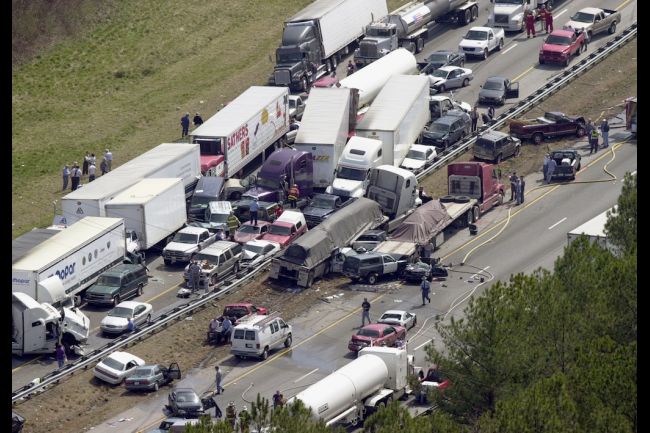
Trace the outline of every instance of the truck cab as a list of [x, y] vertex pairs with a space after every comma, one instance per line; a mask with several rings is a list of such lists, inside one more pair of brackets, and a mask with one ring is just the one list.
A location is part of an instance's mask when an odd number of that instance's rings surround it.
[[[322, 54], [319, 40], [317, 35], [318, 31], [315, 23], [311, 20], [286, 23], [283, 33], [281, 46], [276, 49], [276, 65], [272, 74], [269, 79], [269, 85], [282, 86], [287, 86], [293, 91], [308, 91], [310, 86], [318, 77], [324, 73], [324, 67], [321, 63]], [[315, 68], [311, 65], [322, 65]]]
[[407, 170], [395, 167], [391, 165], [383, 165], [370, 169], [369, 183], [366, 195], [369, 198], [376, 201], [382, 207], [382, 212], [392, 220], [390, 224], [399, 224], [414, 208], [422, 203], [418, 196], [418, 183], [414, 174]]
[[493, 207], [502, 204], [504, 199], [504, 186], [501, 182], [496, 169], [494, 165], [481, 162], [458, 162], [448, 164], [448, 189], [449, 195], [454, 197], [465, 196], [478, 201], [478, 206], [480, 213], [484, 213]]
[[398, 48], [397, 25], [393, 23], [389, 23], [384, 21], [378, 21], [370, 24], [366, 26], [364, 38], [360, 41], [359, 46], [354, 53], [354, 61], [357, 66], [365, 66], [393, 51]]
[[506, 31], [513, 31], [520, 32], [524, 30], [525, 22], [525, 13], [530, 10], [534, 13], [536, 9], [543, 5], [551, 4], [553, 0], [489, 0], [493, 3], [492, 10], [488, 18], [488, 26], [493, 27], [502, 28]]
[[383, 160], [382, 148], [384, 144], [379, 140], [355, 136], [349, 140], [338, 162], [333, 183], [326, 190], [327, 193], [337, 195], [344, 198], [352, 197], [355, 198], [364, 196], [368, 182], [368, 178], [369, 170], [382, 164]]
[[467, 113], [469, 113], [472, 109], [471, 105], [467, 103], [462, 101], [458, 102], [447, 96], [441, 95], [434, 95], [429, 97], [429, 104], [431, 116], [431, 120], [433, 121], [445, 115], [450, 111], [459, 109]]
[[206, 176], [199, 179], [199, 180], [192, 196], [188, 212], [188, 217], [189, 221], [208, 221], [207, 216], [207, 210], [210, 202], [221, 200], [223, 196], [224, 186], [224, 178], [213, 176]]
[[228, 231], [227, 220], [230, 215], [233, 211], [231, 202], [227, 201], [210, 201], [205, 211], [204, 216], [199, 220], [192, 221], [187, 225], [192, 227], [207, 228], [212, 233], [216, 233], [217, 230], [223, 230], [224, 232]]
[[308, 230], [308, 229], [304, 215], [300, 212], [285, 210], [276, 221], [271, 224], [268, 231], [268, 232], [260, 239], [279, 243], [282, 247], [286, 247], [288, 245]]
[[225, 172], [225, 159], [221, 143], [221, 139], [217, 138], [212, 139], [195, 139], [194, 142], [200, 146], [200, 157], [201, 171], [202, 175], [207, 177], [216, 176], [223, 176]]
[[369, 252], [360, 254], [348, 256], [343, 265], [343, 274], [350, 278], [353, 283], [357, 283], [360, 279], [366, 280], [368, 284], [372, 285], [376, 284], [380, 277], [391, 274], [396, 276], [405, 269], [407, 262], [397, 260], [389, 254], [372, 252]]

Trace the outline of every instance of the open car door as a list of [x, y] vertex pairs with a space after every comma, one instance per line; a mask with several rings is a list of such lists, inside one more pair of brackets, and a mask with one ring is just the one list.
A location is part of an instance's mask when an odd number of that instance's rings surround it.
[[506, 97], [507, 99], [514, 98], [519, 98], [519, 82], [511, 82], [509, 87], [506, 92]]
[[170, 381], [175, 379], [177, 380], [181, 379], [181, 371], [179, 366], [178, 363], [174, 362], [169, 365], [167, 372], [167, 379]]

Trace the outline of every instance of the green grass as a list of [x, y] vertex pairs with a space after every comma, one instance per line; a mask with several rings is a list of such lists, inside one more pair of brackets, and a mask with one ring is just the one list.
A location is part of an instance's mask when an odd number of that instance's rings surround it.
[[[30, 59], [27, 53], [12, 65], [12, 161], [13, 183], [12, 238], [34, 227], [49, 225], [53, 215], [52, 201], [62, 198], [60, 172], [64, 164], [82, 160], [86, 151], [101, 155], [107, 146], [114, 153], [114, 165], [119, 165], [161, 143], [179, 139], [180, 130], [179, 121], [182, 113], [200, 111], [205, 120], [251, 85], [264, 85], [274, 65], [268, 60], [279, 43], [284, 20], [308, 4], [309, 0], [196, 1], [170, 2], [155, 0], [128, 0], [104, 4], [90, 0], [55, 2], [52, 14], [43, 14], [43, 4], [36, 2], [14, 16], [13, 29], [20, 28], [22, 19], [26, 30], [19, 34], [14, 30], [12, 45], [36, 52]], [[66, 7], [76, 6], [72, 15], [82, 21], [62, 24], [50, 16], [64, 16]], [[50, 28], [56, 34], [45, 41], [37, 33], [47, 34]], [[389, 11], [406, 2], [390, 0]]]

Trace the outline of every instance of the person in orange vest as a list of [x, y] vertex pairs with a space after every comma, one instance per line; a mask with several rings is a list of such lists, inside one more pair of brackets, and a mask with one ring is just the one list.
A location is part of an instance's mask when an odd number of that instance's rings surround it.
[[297, 199], [300, 197], [300, 192], [297, 184], [293, 184], [293, 185], [289, 190], [289, 192], [288, 199], [291, 205], [291, 208], [296, 208]]
[[530, 38], [530, 34], [532, 31], [533, 37], [534, 39], [535, 35], [535, 17], [531, 11], [528, 11], [528, 12], [525, 19], [527, 35], [527, 38]]

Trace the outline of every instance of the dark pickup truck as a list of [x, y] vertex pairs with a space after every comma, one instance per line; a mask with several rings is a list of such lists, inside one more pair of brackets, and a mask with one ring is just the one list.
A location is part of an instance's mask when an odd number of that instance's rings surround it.
[[315, 194], [309, 205], [301, 210], [304, 215], [309, 229], [311, 229], [338, 210], [351, 202], [351, 200], [346, 200], [344, 203], [339, 196], [328, 194]]
[[573, 149], [566, 149], [551, 152], [551, 157], [556, 163], [556, 167], [552, 175], [552, 178], [564, 178], [575, 179], [576, 173], [581, 169], [581, 156], [577, 150]]
[[574, 135], [578, 137], [584, 136], [585, 132], [585, 121], [584, 117], [571, 117], [559, 112], [546, 112], [543, 117], [531, 120], [514, 120], [510, 122], [510, 134], [522, 140], [529, 139], [535, 144], [540, 144], [544, 139], [569, 135]]
[[381, 276], [389, 275], [400, 276], [408, 264], [408, 260], [397, 260], [389, 254], [372, 252], [367, 252], [347, 257], [343, 265], [343, 273], [352, 280], [353, 283], [357, 283], [361, 279], [365, 279], [370, 285], [374, 285]]

